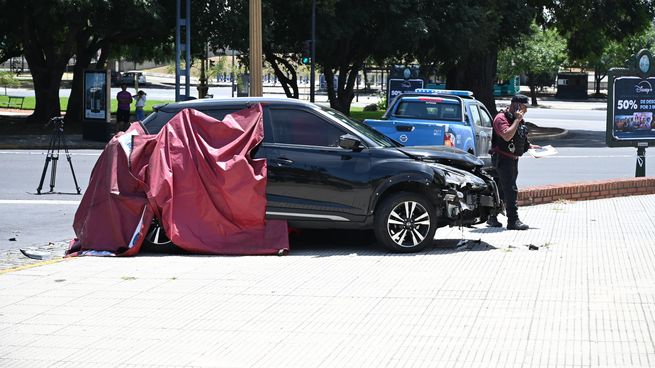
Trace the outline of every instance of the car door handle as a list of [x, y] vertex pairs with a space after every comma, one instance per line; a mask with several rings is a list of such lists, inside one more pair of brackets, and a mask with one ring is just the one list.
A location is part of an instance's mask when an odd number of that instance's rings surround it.
[[275, 165], [280, 166], [288, 166], [293, 164], [294, 162], [294, 161], [283, 157], [279, 157], [281, 158], [278, 158], [271, 160]]
[[396, 129], [397, 131], [406, 132], [410, 132], [414, 131], [415, 127], [410, 125], [396, 125]]

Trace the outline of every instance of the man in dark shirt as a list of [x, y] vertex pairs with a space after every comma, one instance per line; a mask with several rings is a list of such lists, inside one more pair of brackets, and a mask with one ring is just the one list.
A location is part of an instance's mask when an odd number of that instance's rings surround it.
[[[519, 220], [517, 203], [518, 189], [516, 183], [518, 172], [518, 158], [530, 148], [539, 148], [539, 146], [530, 144], [528, 140], [528, 132], [524, 122], [524, 116], [527, 111], [528, 96], [518, 94], [512, 97], [509, 108], [498, 113], [493, 122], [492, 145], [492, 162], [497, 171], [499, 178], [500, 195], [504, 202], [508, 220], [507, 229], [514, 230], [525, 230], [530, 227]], [[492, 215], [487, 222], [490, 227], [502, 227], [496, 216]]]
[[131, 93], [126, 90], [127, 86], [126, 84], [121, 84], [121, 91], [117, 95], [118, 106], [117, 109], [117, 130], [126, 130], [129, 126], [130, 113], [130, 109], [132, 101], [132, 97]]

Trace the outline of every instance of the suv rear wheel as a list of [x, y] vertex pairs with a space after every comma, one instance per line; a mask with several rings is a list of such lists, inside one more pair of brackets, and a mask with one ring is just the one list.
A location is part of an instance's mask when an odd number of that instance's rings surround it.
[[437, 225], [435, 209], [431, 202], [423, 196], [415, 193], [402, 192], [393, 195], [383, 200], [376, 214], [375, 221], [375, 232], [377, 240], [383, 245], [393, 251], [406, 253], [419, 251], [433, 244], [433, 240]]

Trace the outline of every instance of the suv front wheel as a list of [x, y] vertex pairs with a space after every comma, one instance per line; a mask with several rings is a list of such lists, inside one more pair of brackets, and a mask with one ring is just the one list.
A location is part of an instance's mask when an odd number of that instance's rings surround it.
[[383, 200], [375, 216], [375, 232], [377, 240], [383, 245], [393, 251], [406, 253], [419, 251], [433, 244], [433, 240], [436, 229], [436, 214], [435, 209], [431, 202], [422, 195], [406, 192], [400, 192]]

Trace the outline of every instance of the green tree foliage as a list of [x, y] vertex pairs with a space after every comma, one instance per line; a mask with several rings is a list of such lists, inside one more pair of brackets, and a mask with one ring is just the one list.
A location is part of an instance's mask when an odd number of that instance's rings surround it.
[[5, 92], [4, 90], [5, 95], [7, 95], [7, 88], [10, 87], [15, 87], [21, 84], [17, 81], [13, 74], [9, 72], [0, 72], [0, 86], [4, 87]]
[[[415, 48], [425, 30], [423, 21], [419, 16], [419, 0], [399, 0], [395, 1], [373, 0], [361, 0], [356, 2], [346, 1], [336, 1], [332, 8], [328, 7], [321, 9], [317, 26], [318, 39], [317, 48], [317, 61], [321, 66], [326, 79], [328, 96], [332, 107], [348, 114], [354, 94], [354, 88], [357, 75], [362, 69], [367, 58], [381, 59], [390, 55], [401, 55], [404, 51], [408, 52]], [[334, 87], [334, 75], [338, 76]]]
[[[302, 42], [311, 38], [310, 32], [311, 0], [268, 0], [262, 2], [262, 44], [264, 59], [271, 67], [287, 96], [291, 98], [299, 98], [297, 66], [299, 66], [299, 55], [302, 49]], [[214, 21], [210, 27], [209, 41], [213, 49], [229, 49], [238, 51], [240, 61], [249, 66], [249, 0], [209, 0], [208, 11], [204, 14]], [[325, 7], [335, 0], [317, 0], [317, 7]]]
[[447, 88], [472, 90], [491, 112], [496, 111], [493, 89], [493, 85], [495, 81], [498, 50], [516, 43], [528, 30], [536, 10], [523, 0], [481, 0], [465, 0], [457, 2], [442, 0], [422, 0], [420, 14], [426, 26], [426, 31], [419, 47], [415, 52], [416, 58], [424, 65], [436, 60], [440, 61], [441, 74], [446, 75]]
[[528, 77], [528, 84], [530, 88], [532, 103], [533, 107], [537, 105], [536, 89], [539, 85], [540, 80], [552, 80], [552, 76], [556, 74], [560, 66], [566, 61], [566, 44], [564, 39], [559, 35], [555, 29], [542, 29], [533, 23], [529, 37], [524, 37], [514, 45], [500, 51], [498, 61], [498, 77], [501, 79], [508, 79], [515, 75], [524, 74]]
[[21, 49], [29, 66], [34, 84], [36, 103], [35, 111], [31, 118], [38, 122], [42, 122], [53, 116], [60, 115], [59, 90], [63, 74], [71, 58], [75, 56], [74, 76], [71, 94], [67, 112], [67, 121], [74, 122], [79, 121], [81, 114], [82, 92], [82, 78], [84, 69], [88, 68], [92, 59], [100, 52], [96, 67], [103, 68], [112, 48], [118, 45], [135, 44], [152, 41], [152, 36], [160, 40], [165, 11], [157, 1], [137, 0], [36, 0], [28, 2], [17, 0], [1, 0], [0, 6], [4, 9], [11, 9], [11, 14], [0, 27], [7, 32], [4, 37], [8, 40], [8, 44], [15, 45]]
[[[365, 60], [370, 57], [382, 58], [409, 50], [418, 42], [422, 23], [417, 14], [419, 0], [399, 0], [395, 1], [363, 0], [355, 2], [344, 0], [317, 0], [316, 29], [317, 37], [315, 62], [326, 77], [328, 94], [331, 106], [346, 113], [350, 110], [357, 74], [362, 70]], [[311, 0], [269, 0], [263, 2], [263, 48], [265, 59], [271, 66], [288, 97], [298, 98], [297, 69], [303, 41], [311, 38]], [[221, 25], [213, 28], [212, 45], [216, 48], [228, 47], [247, 53], [248, 47], [247, 0], [226, 0], [213, 3], [212, 16], [222, 19]], [[337, 75], [336, 87], [333, 81]]]
[[539, 14], [538, 20], [542, 23], [550, 26], [554, 26], [567, 41], [567, 48], [569, 59], [573, 62], [582, 62], [594, 55], [602, 55], [605, 48], [611, 41], [621, 42], [628, 36], [641, 33], [647, 28], [654, 18], [655, 10], [655, 5], [652, 0], [538, 0], [532, 5], [538, 8], [543, 7], [545, 11]]
[[652, 49], [655, 45], [655, 28], [651, 23], [644, 31], [634, 35], [626, 37], [622, 42], [616, 41], [609, 41], [599, 56], [595, 53], [590, 54], [583, 65], [594, 70], [595, 88], [595, 95], [601, 97], [600, 87], [602, 79], [607, 76], [610, 68], [617, 67], [623, 67], [627, 58], [636, 53], [642, 49]]

